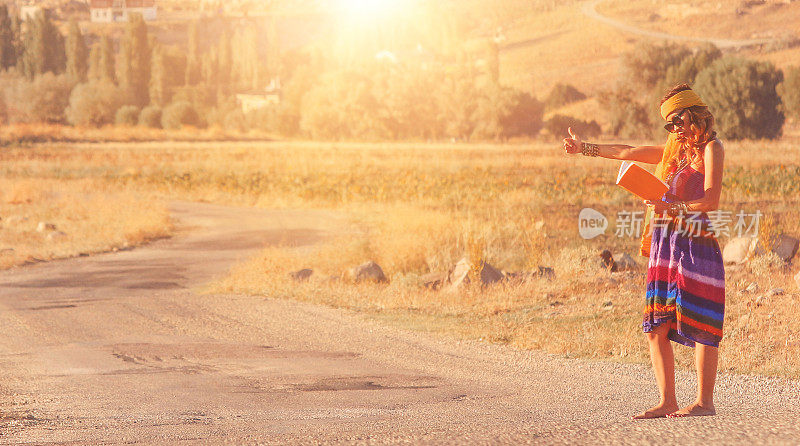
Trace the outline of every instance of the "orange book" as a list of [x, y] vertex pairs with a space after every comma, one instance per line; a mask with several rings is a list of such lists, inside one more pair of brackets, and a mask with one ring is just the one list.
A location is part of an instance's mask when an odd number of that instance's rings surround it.
[[656, 201], [661, 200], [663, 196], [670, 188], [660, 179], [648, 171], [634, 163], [629, 161], [623, 161], [616, 182], [619, 185], [643, 199]]

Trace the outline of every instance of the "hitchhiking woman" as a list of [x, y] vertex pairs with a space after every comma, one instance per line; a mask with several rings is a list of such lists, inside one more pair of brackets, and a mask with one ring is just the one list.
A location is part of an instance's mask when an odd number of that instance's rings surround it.
[[[718, 363], [718, 346], [722, 336], [725, 300], [725, 273], [716, 231], [707, 213], [718, 209], [722, 183], [724, 149], [714, 130], [714, 118], [699, 96], [685, 83], [671, 89], [661, 101], [660, 112], [669, 135], [665, 146], [632, 146], [617, 144], [593, 144], [584, 142], [569, 128], [570, 137], [563, 140], [566, 153], [656, 164], [655, 174], [670, 187], [661, 201], [646, 201], [647, 213], [640, 251], [642, 255], [649, 257], [644, 314], [642, 328], [647, 335], [651, 360], [660, 393], [660, 403], [632, 417], [633, 419], [709, 415], [715, 415], [713, 395]], [[679, 408], [675, 392], [674, 356], [671, 341], [694, 348], [698, 382], [697, 399], [685, 407]]]

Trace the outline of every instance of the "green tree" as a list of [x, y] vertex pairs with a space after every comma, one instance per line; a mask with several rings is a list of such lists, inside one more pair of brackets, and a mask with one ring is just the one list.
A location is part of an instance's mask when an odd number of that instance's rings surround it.
[[188, 27], [187, 60], [185, 75], [185, 85], [190, 86], [197, 85], [201, 78], [201, 63], [199, 45], [199, 25], [197, 20], [193, 20]]
[[7, 103], [15, 105], [13, 111], [9, 111], [9, 119], [13, 122], [41, 123], [59, 124], [65, 122], [65, 112], [74, 83], [64, 75], [58, 75], [48, 72], [37, 76], [33, 80], [21, 79], [14, 84], [8, 91]]
[[107, 36], [102, 36], [100, 40], [93, 45], [90, 55], [89, 60], [88, 78], [91, 80], [104, 80], [112, 83], [116, 83], [116, 63], [112, 40]]
[[77, 22], [73, 20], [70, 21], [69, 30], [66, 43], [66, 74], [78, 82], [83, 82], [87, 80], [88, 64], [88, 49], [83, 35]]
[[168, 86], [166, 59], [165, 51], [162, 45], [157, 44], [153, 48], [151, 62], [151, 73], [149, 89], [149, 95], [151, 104], [162, 106], [167, 102]]
[[232, 77], [238, 88], [257, 90], [261, 87], [260, 66], [260, 62], [258, 52], [258, 31], [252, 23], [249, 23], [242, 28], [238, 29], [233, 38], [232, 47], [238, 49], [233, 56], [233, 64]]
[[653, 131], [654, 127], [650, 117], [649, 109], [637, 100], [632, 90], [626, 89], [618, 89], [620, 90], [606, 91], [601, 93], [598, 98], [601, 106], [609, 115], [611, 122], [609, 132], [613, 135], [625, 138], [640, 138], [653, 136]]
[[17, 65], [17, 52], [16, 45], [17, 45], [14, 27], [7, 5], [0, 5], [0, 69], [6, 70]]
[[34, 18], [27, 20], [27, 28], [23, 44], [24, 48], [22, 63], [22, 73], [31, 80], [38, 75], [48, 72], [56, 74], [64, 72], [66, 59], [64, 38], [52, 22], [47, 12], [40, 12]]
[[781, 99], [776, 90], [777, 85], [783, 80], [783, 73], [768, 62], [761, 62], [728, 56], [719, 59], [698, 74], [694, 88], [703, 99], [714, 115], [717, 128], [722, 137], [732, 139], [770, 139], [780, 137], [785, 119], [782, 109]]
[[553, 86], [553, 87], [544, 102], [548, 110], [549, 109], [556, 109], [568, 104], [586, 99], [586, 95], [570, 84], [558, 83]]
[[116, 112], [123, 103], [123, 95], [121, 89], [108, 80], [95, 80], [75, 86], [69, 98], [69, 106], [66, 111], [67, 120], [72, 124], [78, 126], [93, 126], [98, 127], [113, 123]]
[[684, 46], [673, 44], [656, 45], [648, 43], [640, 43], [632, 50], [623, 54], [621, 59], [622, 63], [622, 78], [631, 81], [630, 87], [638, 87], [650, 90], [664, 79], [669, 68], [679, 64], [687, 57], [691, 55], [690, 50]]
[[778, 85], [777, 90], [781, 98], [785, 115], [794, 119], [800, 119], [800, 67], [795, 66], [786, 70], [784, 76], [784, 80]]
[[547, 120], [544, 126], [547, 133], [555, 140], [559, 140], [567, 136], [570, 126], [580, 137], [589, 138], [600, 136], [601, 132], [601, 126], [594, 120], [590, 121], [586, 121], [570, 116], [556, 114]]
[[120, 85], [126, 92], [131, 102], [135, 105], [142, 107], [149, 103], [149, 90], [151, 55], [149, 43], [147, 26], [141, 14], [132, 14], [126, 28], [126, 32], [120, 50], [120, 63], [118, 68]]
[[697, 74], [718, 59], [722, 57], [721, 49], [710, 43], [701, 46], [692, 53], [683, 58], [679, 63], [669, 67], [666, 72], [665, 77], [664, 88], [660, 89], [666, 90], [675, 85], [683, 83], [693, 84], [696, 78]]

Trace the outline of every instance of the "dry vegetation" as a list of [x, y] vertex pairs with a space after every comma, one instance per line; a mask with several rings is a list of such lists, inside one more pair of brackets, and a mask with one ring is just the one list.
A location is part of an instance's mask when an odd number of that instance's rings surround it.
[[[613, 184], [618, 163], [606, 160], [566, 157], [557, 145], [472, 146], [392, 144], [252, 143], [151, 143], [147, 144], [59, 145], [3, 149], [3, 181], [17, 186], [26, 200], [3, 194], [4, 213], [13, 206], [33, 206], [42, 195], [41, 212], [59, 212], [51, 218], [69, 234], [89, 231], [69, 228], [100, 207], [116, 221], [127, 220], [147, 206], [126, 199], [185, 199], [269, 207], [333, 208], [350, 216], [360, 230], [309, 248], [269, 247], [250, 261], [234, 267], [229, 277], [211, 286], [211, 291], [247, 293], [311, 301], [344, 307], [418, 329], [438, 331], [568, 355], [647, 363], [648, 356], [640, 325], [645, 278], [644, 259], [635, 255], [638, 239], [613, 236], [616, 212], [641, 210], [641, 204]], [[791, 309], [799, 294], [791, 279], [797, 267], [783, 265], [771, 257], [762, 257], [748, 265], [727, 270], [727, 304], [721, 370], [800, 377], [800, 328]], [[791, 143], [728, 143], [722, 209], [760, 211], [769, 216], [768, 232], [799, 234], [798, 204], [800, 156]], [[445, 269], [467, 253], [508, 271], [525, 271], [543, 265], [555, 268], [556, 280], [536, 279], [521, 285], [501, 285], [482, 290], [473, 288], [454, 293], [428, 291], [420, 286], [420, 275]], [[389, 285], [354, 285], [326, 279], [370, 258], [382, 265], [390, 279]], [[576, 215], [585, 206], [599, 210], [611, 218], [609, 234], [586, 242], [577, 235]], [[633, 254], [641, 265], [637, 271], [610, 275], [596, 266], [601, 248]], [[306, 267], [316, 270], [310, 282], [298, 284], [289, 279], [288, 272]], [[127, 198], [91, 200], [84, 210], [78, 197], [88, 193]], [[692, 350], [677, 346], [679, 364], [690, 369]], [[783, 288], [786, 293], [761, 300], [757, 298], [772, 288]], [[130, 229], [119, 229], [117, 241], [123, 244]], [[753, 282], [760, 287], [756, 293], [742, 291]], [[158, 212], [151, 221], [164, 221]], [[2, 244], [21, 243], [18, 237]]]
[[172, 226], [166, 206], [159, 200], [124, 189], [108, 190], [103, 183], [94, 179], [65, 179], [3, 176], [0, 180], [0, 269], [42, 261], [128, 248], [170, 235]]

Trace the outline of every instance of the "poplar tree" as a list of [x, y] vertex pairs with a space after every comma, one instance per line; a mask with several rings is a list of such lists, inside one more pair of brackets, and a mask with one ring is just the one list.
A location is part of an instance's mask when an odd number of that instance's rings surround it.
[[151, 62], [151, 72], [149, 88], [150, 100], [151, 104], [162, 106], [167, 102], [167, 90], [168, 86], [167, 71], [165, 60], [165, 50], [162, 45], [157, 44], [153, 46]]
[[185, 85], [195, 85], [200, 81], [201, 75], [201, 65], [199, 45], [199, 38], [198, 21], [196, 19], [190, 23], [188, 30], [187, 59], [187, 63], [185, 75]]
[[117, 83], [116, 72], [116, 57], [113, 43], [110, 37], [105, 34], [101, 39], [99, 49], [99, 79], [102, 79]]
[[141, 107], [146, 106], [149, 102], [150, 60], [150, 50], [146, 24], [141, 14], [133, 14], [130, 18], [120, 52], [119, 77], [120, 86], [126, 91], [134, 105]]
[[40, 12], [33, 18], [28, 20], [23, 46], [22, 71], [25, 76], [31, 79], [38, 75], [48, 72], [58, 74], [64, 71], [66, 63], [64, 38], [52, 22], [46, 12]]
[[73, 20], [70, 23], [69, 32], [66, 45], [66, 73], [70, 78], [79, 82], [83, 82], [87, 80], [88, 64], [88, 49], [83, 35], [77, 22]]
[[10, 17], [7, 5], [0, 5], [0, 69], [6, 69], [16, 66], [17, 60], [16, 38], [14, 32], [14, 26]]

